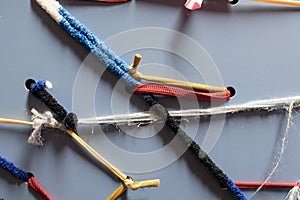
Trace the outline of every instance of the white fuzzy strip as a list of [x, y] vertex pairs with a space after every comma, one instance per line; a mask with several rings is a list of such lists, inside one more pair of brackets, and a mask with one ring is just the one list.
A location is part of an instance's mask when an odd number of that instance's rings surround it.
[[288, 194], [285, 198], [285, 200], [300, 200], [300, 197], [299, 186], [296, 186], [294, 187], [290, 190]]
[[53, 18], [58, 24], [60, 22], [63, 17], [58, 13], [58, 11], [61, 6], [58, 1], [54, 0], [34, 0]]
[[[255, 110], [261, 111], [265, 111], [282, 110], [288, 108], [293, 101], [293, 108], [296, 108], [300, 106], [300, 96], [292, 96], [294, 97], [280, 98], [266, 100], [254, 101], [239, 105], [227, 106], [209, 108], [201, 109], [191, 109], [175, 111], [169, 111], [170, 115], [174, 117], [180, 117], [189, 118], [207, 116], [213, 115], [228, 114], [232, 114], [240, 112], [247, 112]], [[139, 112], [137, 113], [116, 115], [100, 117], [92, 118], [85, 118], [79, 119], [78, 124], [110, 124], [121, 125], [128, 124], [126, 125], [146, 124], [161, 121], [160, 118], [151, 113], [147, 112]]]
[[277, 160], [273, 168], [267, 177], [261, 185], [255, 192], [252, 196], [253, 196], [261, 190], [266, 183], [270, 181], [274, 174], [277, 170], [280, 164], [285, 152], [287, 139], [288, 139], [289, 131], [290, 128], [292, 124], [292, 113], [294, 102], [291, 102], [289, 107], [287, 111], [287, 120], [286, 127], [284, 132], [283, 137], [281, 141], [280, 150]]

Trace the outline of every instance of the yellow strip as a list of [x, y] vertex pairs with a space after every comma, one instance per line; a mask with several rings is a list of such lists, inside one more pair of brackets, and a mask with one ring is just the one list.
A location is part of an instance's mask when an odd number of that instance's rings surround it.
[[93, 156], [98, 160], [110, 170], [120, 179], [123, 181], [128, 177], [124, 174], [125, 173], [120, 172], [117, 168], [112, 165], [105, 159], [100, 155], [92, 148], [83, 140], [76, 134], [72, 131], [70, 130], [66, 130], [67, 133], [75, 140], [85, 149]]
[[223, 92], [227, 90], [227, 88], [223, 87], [217, 87], [200, 84], [189, 82], [171, 79], [159, 77], [151, 76], [144, 75], [137, 71], [137, 68], [139, 63], [141, 59], [141, 55], [140, 54], [136, 54], [134, 58], [134, 62], [133, 63], [130, 67], [130, 72], [132, 76], [136, 79], [140, 80], [140, 79], [148, 81], [166, 84], [176, 86], [188, 88], [191, 88], [199, 90], [206, 92]]
[[150, 187], [158, 187], [160, 184], [160, 180], [158, 179], [143, 181], [133, 181], [129, 178], [126, 180], [122, 182], [124, 183], [119, 186], [107, 199], [108, 200], [114, 200], [118, 198], [120, 196], [129, 188], [130, 188], [133, 190], [137, 190], [141, 188]]
[[[160, 182], [160, 180], [159, 179], [143, 181], [137, 181], [133, 182], [130, 178], [121, 172], [107, 161], [101, 156], [92, 148], [80, 138], [77, 134], [70, 130], [65, 131], [84, 148], [93, 156], [102, 163], [120, 179], [123, 183], [118, 189], [114, 191], [112, 195], [107, 199], [110, 200], [114, 200], [117, 198], [130, 187], [132, 190], [136, 190], [140, 188], [149, 187], [155, 187], [159, 186]], [[128, 183], [128, 185], [125, 184]]]
[[[140, 74], [139, 79], [141, 79], [149, 81], [161, 83], [170, 85], [182, 87], [195, 89], [207, 92], [223, 92], [227, 90], [227, 88], [217, 87], [205, 85], [199, 84], [196, 83], [183, 81], [170, 79], [166, 78], [150, 76]], [[136, 76], [134, 75], [133, 75], [134, 77]]]
[[285, 5], [296, 6], [300, 6], [300, 1], [283, 0], [253, 0], [251, 1], [258, 2], [270, 3], [275, 4]]
[[141, 188], [150, 187], [158, 187], [160, 184], [160, 180], [158, 179], [153, 179], [155, 180], [139, 181], [135, 181], [130, 184], [130, 186], [132, 190], [136, 190]]
[[120, 187], [117, 188], [112, 194], [113, 195], [111, 195], [106, 199], [109, 200], [114, 200], [116, 199], [124, 193], [127, 189], [126, 185], [125, 187], [124, 184], [121, 184]]
[[29, 121], [17, 120], [12, 119], [0, 118], [0, 123], [14, 124], [29, 125], [33, 125], [33, 122]]

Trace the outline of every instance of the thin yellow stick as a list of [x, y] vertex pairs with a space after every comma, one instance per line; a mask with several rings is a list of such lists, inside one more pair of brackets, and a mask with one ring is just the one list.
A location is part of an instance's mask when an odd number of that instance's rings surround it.
[[300, 1], [284, 0], [253, 0], [251, 1], [258, 2], [270, 3], [275, 4], [285, 5], [296, 6], [300, 6]]
[[119, 187], [106, 199], [109, 200], [114, 200], [116, 199], [124, 193], [127, 189], [127, 188], [123, 183], [119, 186], [121, 187]]
[[227, 90], [227, 88], [217, 87], [205, 85], [195, 83], [171, 79], [158, 77], [151, 76], [145, 75], [140, 74], [139, 77], [141, 79], [154, 82], [157, 82], [165, 84], [177, 86], [181, 87], [197, 89], [202, 91], [209, 92], [223, 92]]
[[[143, 181], [132, 181], [132, 179], [120, 171], [100, 155], [74, 132], [70, 130], [66, 130], [67, 134], [69, 135], [86, 150], [96, 159], [104, 165], [122, 181], [122, 182], [121, 186], [114, 191], [112, 195], [109, 196], [107, 200], [114, 200], [118, 198], [121, 195], [129, 188], [133, 189], [131, 190], [136, 190], [140, 188], [149, 187], [156, 187], [160, 185], [160, 180], [158, 179]], [[18, 124], [21, 125], [31, 125], [31, 126], [35, 123], [28, 121], [10, 119], [0, 118], [0, 123]], [[49, 128], [53, 128], [55, 127], [49, 126]], [[47, 123], [45, 126], [48, 127]]]
[[92, 148], [83, 140], [76, 134], [72, 131], [70, 130], [66, 130], [67, 133], [76, 141], [84, 148], [93, 156], [110, 170], [120, 179], [123, 181], [128, 177], [123, 173], [121, 172], [100, 155]]
[[[127, 176], [121, 172], [101, 156], [92, 148], [86, 143], [77, 135], [72, 131], [70, 130], [66, 130], [67, 133], [73, 138], [93, 156], [109, 169], [119, 178], [123, 181], [124, 180], [128, 177]], [[16, 124], [23, 125], [33, 125], [33, 122], [27, 121], [10, 119], [0, 118], [0, 123]]]
[[31, 125], [32, 127], [33, 123], [34, 122], [28, 121], [18, 120], [10, 119], [0, 118], [0, 123], [16, 124], [27, 125]]
[[134, 62], [133, 63], [130, 67], [130, 72], [132, 76], [136, 79], [140, 79], [149, 81], [154, 82], [177, 86], [181, 87], [197, 89], [202, 91], [209, 92], [223, 92], [227, 90], [227, 88], [223, 87], [217, 87], [200, 84], [189, 82], [171, 79], [159, 77], [151, 76], [144, 75], [137, 71], [137, 68], [139, 63], [141, 59], [141, 55], [140, 54], [136, 54], [134, 58]]
[[156, 187], [160, 185], [160, 180], [158, 179], [143, 181], [135, 181], [133, 182], [130, 177], [127, 176], [121, 172], [107, 161], [101, 156], [75, 133], [74, 132], [70, 130], [66, 130], [66, 132], [93, 156], [102, 163], [117, 176], [121, 179], [122, 183], [122, 185], [116, 190], [113, 193], [108, 199], [109, 200], [114, 200], [117, 198], [129, 188], [133, 189], [131, 190], [136, 190], [140, 188], [149, 187]]

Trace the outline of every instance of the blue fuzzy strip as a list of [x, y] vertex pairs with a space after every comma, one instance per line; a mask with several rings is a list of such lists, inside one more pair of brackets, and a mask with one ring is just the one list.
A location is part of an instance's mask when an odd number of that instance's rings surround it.
[[246, 196], [244, 194], [234, 183], [229, 177], [227, 181], [229, 182], [227, 183], [228, 185], [229, 192], [230, 190], [238, 200], [247, 200]]
[[34, 84], [31, 86], [31, 91], [34, 92], [41, 90], [47, 89], [46, 88], [46, 82], [48, 81], [44, 80], [39, 80], [41, 81], [38, 81]]
[[116, 63], [123, 71], [128, 72], [129, 72], [129, 66], [123, 61], [125, 60], [123, 60], [118, 57], [111, 51], [109, 49], [104, 43], [100, 43], [97, 47], [103, 52], [110, 57], [110, 59], [114, 60]]
[[[63, 27], [76, 39], [87, 47], [88, 47], [89, 51], [92, 49], [91, 44], [94, 45], [94, 48], [97, 48], [105, 54], [106, 54], [108, 58], [114, 61], [123, 71], [128, 72], [129, 70], [129, 66], [121, 59], [114, 54], [103, 42], [99, 39], [89, 30], [75, 18], [64, 8], [60, 7], [58, 13], [64, 17], [60, 22]], [[77, 33], [75, 35], [75, 31], [76, 29]]]
[[84, 35], [96, 46], [100, 44], [100, 40], [89, 30], [75, 18], [64, 8], [62, 7], [60, 7], [58, 11], [60, 15], [62, 15], [65, 19], [67, 21], [71, 24], [70, 25], [77, 29], [80, 33]]
[[13, 163], [0, 156], [0, 165], [3, 169], [7, 170], [13, 175], [17, 178], [25, 182], [27, 182], [27, 181], [29, 177], [28, 173], [15, 166]]
[[60, 22], [60, 25], [75, 39], [79, 42], [83, 44], [89, 51], [91, 51], [97, 47], [84, 35], [79, 32], [81, 31], [79, 31], [70, 24], [67, 20], [63, 18]]
[[[80, 28], [83, 30], [77, 30], [79, 29], [73, 27], [71, 23], [64, 18], [60, 21], [60, 25], [67, 31], [71, 34], [71, 36], [81, 43], [91, 52], [101, 61], [114, 73], [120, 78], [121, 78], [128, 84], [132, 86], [138, 85], [140, 83], [130, 76], [127, 72], [129, 69], [128, 65], [123, 61], [122, 60], [117, 58], [108, 48], [106, 48], [104, 44], [101, 44], [97, 46], [91, 41], [90, 41], [88, 37], [81, 32], [86, 29]], [[127, 70], [126, 71], [122, 70], [122, 68]], [[113, 57], [115, 59], [110, 59]], [[75, 26], [78, 27], [79, 25]], [[74, 23], [76, 22], [71, 22]], [[102, 47], [100, 48], [97, 47]], [[104, 51], [101, 50], [103, 49]]]
[[98, 49], [94, 49], [92, 52], [100, 61], [104, 62], [104, 63], [107, 67], [110, 70], [114, 73], [120, 78], [121, 78], [129, 85], [134, 86], [140, 84], [138, 81], [133, 78], [126, 72], [121, 69], [120, 68], [117, 64], [117, 63], [110, 59], [109, 58], [106, 54], [97, 48]]

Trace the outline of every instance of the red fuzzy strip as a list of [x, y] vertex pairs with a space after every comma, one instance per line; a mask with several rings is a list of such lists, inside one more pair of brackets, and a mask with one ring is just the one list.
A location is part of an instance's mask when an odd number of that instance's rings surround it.
[[48, 194], [39, 184], [34, 177], [35, 176], [33, 176], [29, 178], [28, 181], [28, 185], [36, 192], [42, 197], [44, 198], [42, 199], [48, 200], [52, 200], [52, 199]]
[[215, 102], [222, 102], [226, 101], [230, 99], [231, 95], [229, 90], [227, 90], [223, 92], [219, 92], [209, 93], [199, 92], [192, 90], [184, 89], [182, 88], [169, 86], [152, 84], [140, 84], [134, 89], [134, 93], [139, 94], [149, 94], [160, 95], [171, 96], [175, 97], [182, 98], [196, 99], [200, 101]]
[[[262, 186], [265, 188], [288, 188], [286, 187], [290, 188], [295, 186], [299, 186], [300, 184], [300, 182], [296, 183], [266, 183]], [[239, 188], [244, 189], [253, 189], [258, 188], [264, 183], [260, 182], [234, 182]]]

